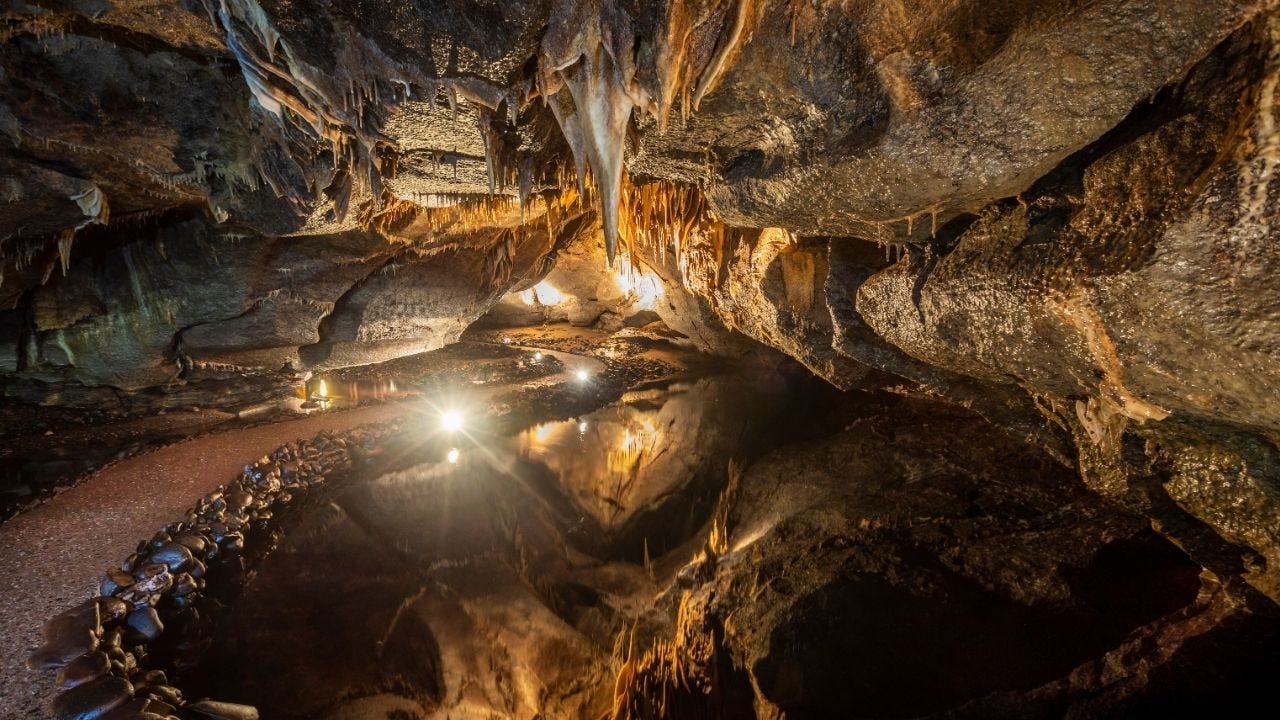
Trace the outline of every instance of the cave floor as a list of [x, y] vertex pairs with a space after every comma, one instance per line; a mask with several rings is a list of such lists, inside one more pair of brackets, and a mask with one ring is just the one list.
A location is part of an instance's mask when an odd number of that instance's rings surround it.
[[[0, 525], [0, 616], [7, 621], [0, 625], [0, 718], [40, 717], [55, 692], [53, 677], [30, 670], [24, 660], [41, 642], [40, 627], [47, 618], [94, 593], [103, 572], [131, 553], [139, 539], [184, 513], [194, 500], [233, 478], [242, 467], [284, 443], [324, 431], [341, 432], [418, 413], [433, 413], [442, 384], [428, 383], [426, 388], [386, 401], [373, 401], [299, 417], [275, 416], [261, 424], [190, 437], [119, 460]], [[605, 334], [560, 330], [555, 334], [564, 350], [537, 350], [532, 337], [493, 337], [495, 350], [522, 356], [517, 365], [525, 369], [536, 351], [544, 370], [532, 372], [486, 368], [469, 352], [462, 353], [461, 362], [469, 403], [545, 417], [548, 407], [562, 406], [566, 389], [583, 408], [601, 406], [638, 381], [680, 374], [679, 358], [693, 365], [693, 355], [676, 350], [662, 354], [662, 362], [647, 358], [655, 353], [651, 346], [620, 353], [617, 340]], [[354, 387], [357, 381], [393, 373], [409, 382], [457, 364], [459, 352], [442, 362], [439, 352], [331, 375], [333, 385]], [[589, 373], [585, 387], [577, 372]], [[460, 373], [442, 373], [457, 380]]]

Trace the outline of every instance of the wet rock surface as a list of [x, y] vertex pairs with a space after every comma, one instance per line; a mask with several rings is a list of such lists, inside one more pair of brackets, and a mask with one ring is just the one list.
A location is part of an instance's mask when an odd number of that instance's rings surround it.
[[123, 705], [132, 697], [133, 689], [127, 680], [116, 677], [103, 677], [67, 691], [56, 698], [52, 707], [53, 716], [59, 720], [95, 720], [104, 716], [111, 711]]

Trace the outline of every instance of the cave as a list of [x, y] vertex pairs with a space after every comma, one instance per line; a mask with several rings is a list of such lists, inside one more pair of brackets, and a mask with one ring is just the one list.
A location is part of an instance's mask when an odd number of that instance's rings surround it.
[[1280, 0], [8, 0], [0, 15], [0, 720], [823, 720], [1267, 717], [1280, 651]]

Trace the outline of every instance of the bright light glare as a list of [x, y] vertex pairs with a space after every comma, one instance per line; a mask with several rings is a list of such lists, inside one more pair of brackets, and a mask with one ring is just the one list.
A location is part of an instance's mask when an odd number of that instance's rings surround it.
[[545, 443], [551, 436], [556, 427], [556, 423], [543, 423], [536, 425], [533, 431], [533, 439], [539, 444]]
[[628, 264], [624, 264], [614, 275], [614, 280], [617, 287], [623, 294], [625, 298], [634, 302], [637, 309], [653, 310], [656, 306], [656, 300], [663, 295], [662, 285], [653, 274], [637, 270]]
[[535, 352], [533, 356], [534, 361], [541, 361], [543, 358], [543, 353], [541, 352]]
[[585, 433], [588, 427], [588, 423], [585, 421], [581, 421], [578, 425], [578, 429], [580, 433]]
[[318, 392], [319, 397], [327, 397], [327, 389], [326, 382], [323, 378], [319, 381]]
[[642, 276], [637, 282], [636, 287], [636, 301], [637, 307], [641, 309], [652, 310], [656, 309], [656, 302], [658, 298], [662, 296], [662, 287], [655, 278]]
[[457, 464], [460, 456], [460, 452], [458, 448], [451, 448], [447, 453], [446, 459], [449, 464]]
[[578, 369], [575, 374], [576, 379], [580, 382], [586, 382], [589, 378], [589, 374], [587, 370], [583, 369]]
[[448, 410], [441, 414], [441, 425], [443, 429], [449, 432], [456, 432], [462, 429], [463, 423], [463, 416], [458, 410]]
[[521, 301], [527, 305], [543, 305], [547, 306], [559, 304], [565, 299], [564, 294], [548, 282], [544, 280], [536, 285], [520, 293]]

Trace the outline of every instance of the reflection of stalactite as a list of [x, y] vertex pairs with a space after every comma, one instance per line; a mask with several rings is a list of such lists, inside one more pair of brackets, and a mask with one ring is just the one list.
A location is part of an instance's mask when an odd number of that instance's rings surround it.
[[621, 636], [614, 651], [620, 663], [615, 679], [613, 706], [609, 716], [610, 720], [654, 720], [676, 718], [726, 718], [723, 671], [724, 655], [721, 650], [723, 632], [703, 608], [696, 605], [692, 595], [686, 591], [682, 596], [677, 612], [675, 633], [671, 640], [659, 639], [638, 655], [631, 635]]

